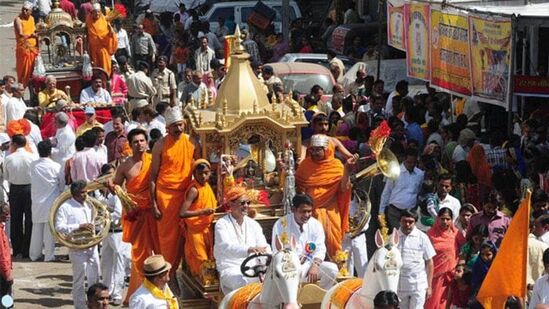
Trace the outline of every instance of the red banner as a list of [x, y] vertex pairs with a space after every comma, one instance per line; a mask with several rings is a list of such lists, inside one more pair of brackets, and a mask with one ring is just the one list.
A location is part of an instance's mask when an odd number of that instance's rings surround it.
[[549, 77], [536, 76], [532, 76], [516, 75], [514, 81], [514, 92], [516, 95], [531, 96], [549, 97]]

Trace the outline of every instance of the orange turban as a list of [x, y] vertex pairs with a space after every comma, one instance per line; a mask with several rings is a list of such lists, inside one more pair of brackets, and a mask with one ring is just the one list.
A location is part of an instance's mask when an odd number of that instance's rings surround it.
[[233, 186], [224, 194], [224, 197], [225, 201], [230, 202], [228, 201], [233, 201], [241, 197], [247, 193], [247, 189], [244, 185], [240, 184], [237, 184]]
[[30, 122], [26, 119], [20, 119], [18, 120], [12, 120], [8, 122], [6, 131], [8, 135], [10, 138], [14, 136], [15, 135], [21, 134], [25, 136], [26, 136], [30, 133], [31, 129]]

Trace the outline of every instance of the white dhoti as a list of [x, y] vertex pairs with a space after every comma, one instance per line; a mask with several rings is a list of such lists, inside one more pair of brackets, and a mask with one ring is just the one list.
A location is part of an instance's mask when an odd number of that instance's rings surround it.
[[73, 279], [73, 284], [72, 295], [75, 309], [83, 309], [87, 308], [86, 301], [86, 293], [85, 280], [87, 277], [87, 283], [89, 287], [99, 281], [99, 275], [100, 271], [99, 266], [99, 258], [97, 246], [84, 250], [70, 250], [69, 255], [72, 263]]
[[368, 257], [365, 232], [363, 233], [353, 239], [350, 238], [348, 233], [345, 237], [341, 248], [349, 253], [347, 264], [347, 268], [350, 275], [353, 275], [355, 270], [358, 278], [364, 278], [368, 261]]
[[52, 234], [48, 222], [33, 222], [29, 252], [29, 256], [32, 261], [38, 261], [42, 256], [42, 252], [44, 252], [44, 262], [53, 261], [55, 258], [54, 254], [55, 246], [55, 240]]
[[220, 283], [222, 291], [226, 295], [231, 292], [250, 283], [259, 281], [259, 278], [249, 278], [244, 276], [241, 272], [239, 267], [235, 267], [233, 268], [229, 268], [224, 270], [220, 275]]
[[103, 282], [109, 289], [109, 294], [113, 300], [122, 300], [122, 297], [124, 285], [124, 278], [126, 274], [126, 269], [128, 252], [131, 250], [131, 245], [122, 241], [122, 232], [110, 232], [106, 238], [102, 241], [101, 260], [101, 270]]
[[415, 291], [402, 292], [398, 291], [398, 295], [401, 300], [400, 304], [400, 308], [405, 309], [423, 309], [424, 307], [426, 293], [426, 289], [419, 289]]
[[[319, 269], [319, 286], [324, 289], [327, 290], [336, 284], [336, 277], [339, 271], [337, 265], [331, 262], [324, 261], [320, 264]], [[308, 282], [308, 272], [312, 264], [312, 261], [307, 261], [301, 265], [301, 282]]]

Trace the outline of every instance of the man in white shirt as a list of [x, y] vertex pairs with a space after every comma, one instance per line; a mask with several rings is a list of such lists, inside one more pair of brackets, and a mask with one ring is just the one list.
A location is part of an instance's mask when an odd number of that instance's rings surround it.
[[39, 260], [42, 256], [42, 249], [44, 252], [44, 260], [46, 262], [55, 260], [54, 252], [55, 246], [55, 240], [50, 230], [48, 222], [50, 209], [55, 199], [60, 195], [64, 188], [64, 182], [60, 164], [53, 161], [50, 157], [52, 149], [52, 144], [48, 141], [42, 141], [37, 146], [40, 158], [36, 161], [32, 162], [30, 174], [31, 179], [32, 217], [33, 225], [29, 252], [29, 256], [32, 261]]
[[196, 50], [194, 55], [195, 61], [196, 70], [201, 72], [205, 72], [210, 71], [210, 61], [215, 58], [215, 53], [208, 45], [208, 38], [204, 36], [200, 38], [201, 46]]
[[458, 145], [456, 146], [452, 155], [452, 162], [456, 163], [463, 160], [466, 160], [468, 153], [474, 144], [475, 143], [476, 135], [471, 129], [466, 128], [460, 131], [458, 141]]
[[42, 137], [40, 129], [32, 120], [33, 119], [37, 121], [38, 121], [38, 115], [36, 111], [34, 110], [27, 110], [25, 113], [23, 118], [29, 123], [30, 128], [30, 132], [27, 137], [28, 141], [35, 145], [36, 146], [41, 140], [42, 142]]
[[432, 291], [432, 282], [434, 266], [432, 259], [436, 253], [427, 235], [419, 230], [415, 225], [417, 221], [417, 215], [405, 209], [401, 214], [400, 220], [399, 239], [398, 247], [401, 253], [403, 265], [400, 272], [398, 294], [401, 299], [400, 308], [407, 309], [423, 309], [426, 298], [430, 298]]
[[219, 273], [221, 289], [225, 295], [238, 288], [252, 282], [257, 282], [259, 278], [248, 278], [243, 275], [240, 270], [241, 263], [251, 254], [263, 254], [271, 251], [259, 223], [247, 216], [250, 200], [245, 189], [239, 186], [234, 186], [226, 195], [231, 211], [226, 215], [217, 221], [215, 228], [215, 234], [214, 255]]
[[[143, 274], [145, 277], [143, 284], [133, 293], [130, 299], [129, 307], [137, 309], [179, 309], [177, 299], [173, 294], [169, 287], [168, 283], [170, 279], [169, 275], [172, 265], [164, 259], [163, 255], [152, 255], [145, 260], [143, 266]], [[153, 295], [153, 288], [162, 294], [163, 298], [158, 298], [158, 295]]]
[[389, 230], [400, 227], [400, 213], [404, 210], [408, 210], [416, 207], [417, 199], [424, 177], [424, 172], [416, 167], [417, 163], [417, 158], [418, 152], [414, 149], [408, 149], [406, 153], [406, 158], [400, 166], [400, 177], [395, 180], [388, 180], [385, 185], [380, 202], [380, 214], [386, 213]]
[[534, 228], [534, 233], [535, 235], [539, 240], [544, 242], [545, 244], [549, 245], [549, 215], [545, 214], [535, 219]]
[[434, 219], [437, 215], [439, 210], [445, 207], [451, 209], [453, 216], [453, 222], [456, 223], [459, 216], [459, 212], [461, 208], [461, 204], [459, 200], [449, 194], [452, 189], [452, 175], [447, 173], [440, 175], [438, 179], [437, 192], [436, 199], [437, 197], [437, 205], [432, 205], [437, 207], [430, 207], [431, 205], [427, 205], [427, 209]]
[[543, 262], [545, 269], [545, 275], [537, 279], [534, 285], [533, 291], [529, 301], [528, 309], [535, 309], [540, 308], [537, 306], [542, 304], [546, 305], [549, 304], [549, 249], [546, 249], [543, 254]]
[[[131, 248], [130, 244], [122, 241], [122, 228], [121, 224], [122, 214], [122, 205], [120, 199], [112, 192], [108, 189], [103, 189], [95, 191], [95, 197], [106, 205], [111, 215], [111, 227], [108, 236], [102, 241], [101, 256], [101, 267], [103, 283], [107, 286], [112, 300], [112, 304], [117, 306], [122, 304], [122, 295], [124, 287], [125, 268], [128, 263], [131, 263], [129, 259]], [[105, 164], [102, 168], [102, 175], [106, 175], [110, 173], [114, 173], [114, 167], [109, 164]]]
[[12, 145], [16, 147], [15, 151], [6, 157], [4, 164], [4, 175], [10, 186], [9, 193], [9, 199], [11, 215], [10, 228], [10, 234], [13, 252], [14, 257], [20, 254], [26, 259], [29, 255], [29, 249], [31, 236], [32, 226], [31, 178], [30, 174], [31, 164], [34, 160], [34, 156], [25, 149], [27, 142], [25, 136], [18, 134], [12, 137]]
[[[87, 200], [87, 182], [83, 180], [76, 180], [71, 185], [70, 189], [72, 198], [67, 201], [58, 208], [54, 224], [57, 232], [64, 234], [69, 234], [78, 231], [86, 231], [90, 233], [94, 233], [95, 229], [93, 214], [93, 207]], [[99, 258], [97, 245], [86, 249], [69, 249], [69, 255], [72, 265], [73, 278], [72, 295], [75, 309], [85, 308], [86, 304], [85, 283], [85, 277], [89, 286], [99, 281]]]
[[82, 90], [80, 96], [80, 104], [84, 105], [92, 103], [113, 104], [112, 99], [109, 92], [103, 88], [103, 82], [102, 78], [97, 76], [98, 77], [94, 77], [90, 86]]
[[76, 153], [75, 142], [76, 138], [75, 134], [73, 130], [68, 123], [69, 122], [69, 118], [67, 114], [63, 112], [60, 112], [55, 115], [55, 125], [57, 129], [55, 136], [51, 140], [52, 144], [54, 147], [52, 150], [52, 159], [61, 165], [61, 174], [64, 175], [65, 167], [66, 162]]
[[91, 129], [96, 135], [96, 139], [95, 146], [93, 147], [96, 152], [98, 162], [99, 162], [100, 166], [104, 166], [103, 165], [108, 163], [108, 152], [107, 148], [104, 144], [106, 134], [104, 129], [100, 127], [94, 127]]
[[313, 205], [313, 201], [308, 195], [302, 194], [297, 194], [292, 200], [292, 213], [280, 218], [273, 227], [272, 236], [272, 249], [275, 254], [278, 251], [275, 245], [278, 236], [286, 247], [289, 243], [291, 237], [294, 237], [297, 243], [296, 250], [300, 258], [302, 264], [301, 269], [301, 282], [306, 282], [315, 283], [320, 280], [319, 286], [324, 289], [328, 289], [336, 283], [335, 279], [338, 272], [337, 265], [330, 262], [324, 261], [327, 251], [325, 243], [325, 234], [322, 224], [316, 219], [312, 217]]
[[128, 112], [132, 112], [136, 105], [139, 101], [144, 99], [148, 101], [156, 94], [156, 90], [151, 79], [147, 75], [149, 71], [149, 66], [145, 61], [140, 61], [137, 65], [138, 71], [127, 78], [128, 96], [129, 101], [128, 106]]
[[25, 89], [23, 85], [19, 83], [15, 83], [11, 86], [12, 88], [12, 96], [7, 102], [5, 106], [5, 112], [6, 110], [5, 119], [6, 125], [12, 120], [17, 120], [22, 119], [27, 109], [27, 106], [23, 100], [24, 90]]
[[122, 23], [120, 19], [115, 19], [113, 22], [114, 27], [116, 31], [117, 37], [117, 43], [118, 41], [117, 50], [114, 56], [117, 58], [122, 55], [128, 58], [132, 57], [131, 56], [131, 48], [129, 38], [126, 30], [122, 27]]

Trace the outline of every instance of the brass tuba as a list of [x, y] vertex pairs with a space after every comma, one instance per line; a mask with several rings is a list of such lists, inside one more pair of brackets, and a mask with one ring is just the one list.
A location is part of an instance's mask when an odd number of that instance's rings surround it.
[[357, 209], [354, 215], [349, 218], [349, 235], [351, 239], [352, 239], [360, 235], [362, 231], [368, 222], [371, 216], [371, 204], [367, 191], [357, 189], [353, 191], [353, 199], [355, 199], [357, 204]]
[[381, 173], [388, 178], [393, 180], [399, 177], [400, 173], [400, 167], [397, 159], [393, 152], [386, 148], [382, 148], [376, 156], [377, 161], [369, 166], [353, 175], [351, 178], [353, 182], [363, 177], [373, 177], [380, 173]]
[[[71, 194], [70, 190], [66, 190], [55, 200], [49, 214], [49, 223], [52, 234], [61, 244], [71, 249], [83, 250], [94, 246], [98, 244], [108, 235], [111, 223], [111, 216], [107, 206], [95, 198], [90, 196], [87, 197], [87, 201], [93, 206], [92, 213], [93, 223], [95, 226], [94, 232], [78, 230], [68, 234], [58, 232], [55, 227], [55, 220], [59, 207], [66, 201], [71, 198]], [[106, 182], [114, 175], [108, 174], [88, 183], [86, 187], [86, 191], [95, 191], [95, 190], [107, 187]]]

